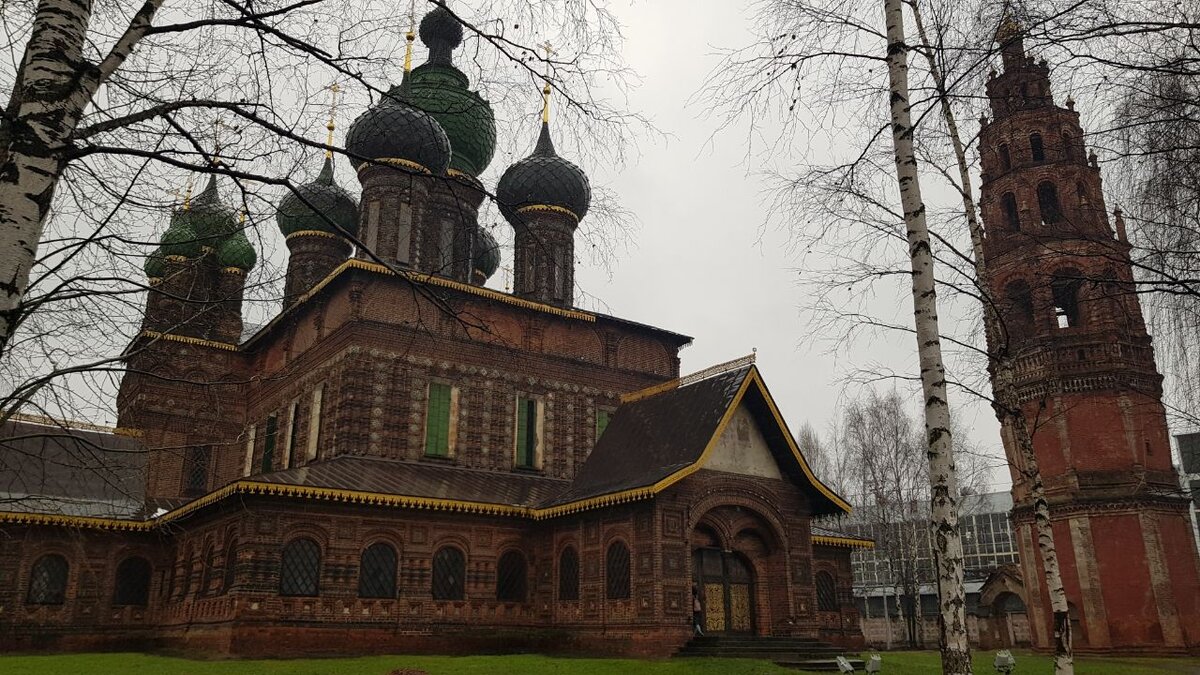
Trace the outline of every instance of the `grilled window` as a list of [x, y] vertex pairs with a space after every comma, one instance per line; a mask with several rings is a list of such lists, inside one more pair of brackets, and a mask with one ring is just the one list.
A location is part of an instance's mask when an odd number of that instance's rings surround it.
[[56, 554], [50, 554], [40, 557], [32, 566], [27, 597], [27, 603], [31, 604], [54, 605], [64, 604], [69, 565], [63, 556]]
[[606, 598], [611, 599], [628, 599], [630, 595], [630, 553], [628, 547], [622, 542], [617, 541], [609, 546], [606, 555]]
[[217, 578], [216, 563], [216, 550], [214, 545], [210, 542], [205, 549], [201, 579], [201, 583], [198, 589], [198, 595], [203, 596], [215, 593], [216, 589], [212, 588], [213, 581]]
[[114, 591], [113, 604], [121, 606], [147, 606], [148, 602], [151, 573], [150, 563], [144, 558], [137, 556], [124, 559], [117, 567]]
[[183, 470], [183, 495], [189, 497], [202, 496], [207, 490], [211, 450], [210, 446], [196, 446], [187, 448], [184, 455]]
[[427, 406], [425, 452], [426, 456], [437, 457], [449, 457], [450, 443], [450, 422], [452, 387], [443, 383], [431, 382], [428, 389], [429, 393]]
[[451, 547], [445, 547], [438, 550], [434, 555], [433, 562], [432, 586], [431, 590], [433, 599], [438, 600], [462, 600], [465, 596], [465, 556], [459, 549]]
[[388, 598], [392, 599], [396, 598], [397, 562], [397, 553], [391, 545], [383, 542], [378, 542], [368, 547], [362, 552], [360, 560], [358, 596], [362, 598]]
[[272, 414], [267, 418], [265, 430], [264, 448], [261, 463], [261, 473], [267, 473], [273, 470], [273, 457], [275, 448], [277, 431], [277, 415]]
[[559, 563], [559, 600], [568, 601], [575, 601], [579, 599], [579, 563], [578, 554], [572, 546], [561, 551]]
[[818, 611], [838, 611], [838, 604], [836, 594], [836, 588], [834, 578], [828, 572], [820, 571], [815, 576], [815, 584], [817, 599]]
[[526, 566], [524, 557], [519, 551], [509, 551], [500, 557], [497, 567], [496, 598], [501, 601], [524, 602], [526, 598], [527, 583]]
[[232, 590], [236, 580], [236, 571], [238, 551], [238, 546], [236, 537], [230, 537], [225, 549], [222, 592], [227, 593]]
[[321, 555], [319, 545], [311, 539], [302, 538], [291, 541], [283, 548], [280, 567], [280, 594], [286, 596], [317, 596], [319, 587], [320, 559]]
[[537, 464], [538, 442], [538, 428], [537, 428], [539, 401], [530, 398], [518, 397], [516, 427], [517, 425], [515, 465], [519, 468], [536, 468]]

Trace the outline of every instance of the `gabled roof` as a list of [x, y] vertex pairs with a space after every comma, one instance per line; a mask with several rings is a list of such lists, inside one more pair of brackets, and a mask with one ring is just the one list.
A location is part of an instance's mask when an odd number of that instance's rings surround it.
[[691, 383], [653, 387], [643, 399], [632, 395], [617, 409], [605, 432], [581, 469], [570, 489], [555, 499], [554, 504], [571, 504], [610, 495], [657, 493], [703, 467], [737, 408], [744, 404], [753, 415], [781, 472], [812, 497], [815, 514], [850, 512], [849, 504], [816, 478], [783, 420], [756, 367], [749, 365], [718, 373]]

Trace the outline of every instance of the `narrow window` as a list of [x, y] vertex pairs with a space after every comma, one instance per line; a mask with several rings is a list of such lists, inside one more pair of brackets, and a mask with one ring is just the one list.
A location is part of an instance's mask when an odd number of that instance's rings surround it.
[[406, 264], [410, 263], [410, 252], [412, 244], [412, 234], [413, 212], [412, 207], [410, 203], [405, 202], [399, 205], [399, 222], [396, 258], [400, 263]]
[[606, 429], [609, 423], [611, 413], [607, 410], [601, 409], [597, 409], [596, 414], [596, 439], [598, 441]]
[[186, 549], [181, 570], [182, 574], [180, 589], [177, 599], [183, 599], [190, 593], [191, 589], [192, 574], [194, 565], [194, 553], [190, 544]]
[[565, 297], [566, 269], [567, 262], [564, 247], [555, 245], [552, 249], [553, 257], [551, 262], [553, 277], [553, 297], [560, 300]]
[[298, 443], [299, 432], [302, 427], [301, 415], [302, 411], [299, 401], [297, 400], [290, 405], [289, 424], [286, 435], [287, 453], [287, 462], [285, 468], [289, 468], [297, 466], [297, 458], [296, 454]]
[[826, 612], [838, 611], [838, 605], [836, 593], [836, 586], [833, 577], [828, 572], [820, 571], [815, 576], [815, 585], [817, 598], [818, 610]]
[[277, 415], [273, 414], [267, 418], [265, 432], [264, 448], [261, 463], [261, 473], [267, 473], [273, 471], [273, 457], [276, 443], [277, 425]]
[[1063, 153], [1063, 157], [1068, 160], [1072, 160], [1076, 159], [1075, 145], [1073, 136], [1065, 131], [1061, 138]]
[[321, 557], [319, 545], [311, 539], [303, 538], [291, 541], [283, 548], [280, 566], [280, 596], [317, 596], [319, 589], [320, 559]]
[[617, 541], [609, 546], [606, 555], [606, 598], [611, 599], [627, 599], [631, 596], [630, 587], [630, 553], [628, 548], [623, 542]]
[[227, 542], [224, 558], [224, 563], [222, 593], [228, 593], [233, 589], [237, 576], [238, 548], [237, 537], [231, 536]]
[[1033, 332], [1034, 326], [1033, 304], [1031, 291], [1027, 283], [1021, 280], [1010, 282], [1005, 288], [1006, 302], [1007, 306], [1002, 314], [1005, 319], [1010, 335], [1019, 335], [1026, 336]]
[[1008, 144], [1001, 144], [998, 149], [1001, 168], [1004, 173], [1011, 169], [1011, 157]]
[[[366, 248], [372, 253], [376, 253], [376, 248], [378, 240], [379, 221], [380, 211], [380, 204], [379, 200], [372, 200], [368, 205], [366, 211], [365, 244]], [[407, 255], [400, 259], [406, 261]]]
[[209, 467], [211, 460], [211, 446], [194, 446], [186, 449], [184, 453], [182, 491], [183, 496], [188, 497], [201, 496], [207, 492]]
[[248, 429], [245, 452], [244, 469], [244, 476], [250, 476], [253, 470], [253, 458], [255, 446], [256, 434], [256, 425], [250, 425]]
[[573, 547], [568, 547], [561, 552], [559, 563], [559, 577], [558, 600], [563, 601], [577, 601], [579, 597], [579, 562], [578, 555]]
[[392, 599], [396, 598], [397, 562], [397, 553], [392, 546], [384, 542], [378, 542], [364, 549], [360, 559], [359, 582], [358, 594], [360, 598], [369, 598]]
[[144, 558], [135, 556], [124, 559], [117, 567], [114, 589], [113, 604], [117, 606], [139, 606], [144, 607], [148, 604], [151, 569], [150, 563]]
[[1011, 193], [1005, 193], [1001, 199], [1001, 204], [1003, 213], [1007, 227], [1012, 231], [1020, 231], [1020, 217], [1015, 196]]
[[320, 383], [313, 389], [310, 407], [308, 436], [305, 456], [307, 462], [315, 461], [318, 456], [318, 444], [321, 430], [324, 383]]
[[1061, 208], [1055, 185], [1047, 180], [1038, 185], [1037, 191], [1039, 206], [1041, 213], [1042, 222], [1048, 224], [1058, 223], [1061, 219]]
[[216, 561], [216, 550], [214, 544], [210, 543], [206, 547], [202, 563], [203, 567], [201, 577], [201, 583], [198, 589], [198, 596], [205, 596], [216, 593], [216, 589], [211, 587], [217, 578]]
[[509, 551], [501, 556], [497, 564], [496, 597], [498, 601], [524, 602], [526, 598], [527, 583], [526, 566], [524, 557], [519, 551]]
[[536, 468], [540, 448], [539, 440], [540, 432], [539, 425], [540, 401], [530, 398], [518, 397], [516, 426], [517, 428], [515, 465], [520, 468]]
[[1041, 135], [1038, 133], [1034, 133], [1029, 136], [1032, 158], [1034, 162], [1041, 162], [1045, 161], [1045, 154], [1043, 142]]
[[1081, 282], [1078, 271], [1069, 270], [1064, 272], [1060, 272], [1052, 282], [1051, 287], [1057, 326], [1061, 328], [1073, 327], [1081, 325], [1082, 315], [1080, 306], [1079, 293]]
[[26, 601], [28, 604], [45, 605], [60, 605], [64, 603], [69, 567], [65, 558], [57, 554], [50, 554], [39, 557], [32, 567]]
[[426, 422], [425, 455], [432, 457], [448, 457], [450, 453], [450, 441], [451, 413], [453, 393], [451, 386], [443, 383], [431, 382], [428, 388], [428, 396]]
[[436, 552], [433, 559], [432, 580], [431, 592], [434, 600], [462, 600], [465, 596], [465, 556], [459, 549], [452, 547], [443, 547]]

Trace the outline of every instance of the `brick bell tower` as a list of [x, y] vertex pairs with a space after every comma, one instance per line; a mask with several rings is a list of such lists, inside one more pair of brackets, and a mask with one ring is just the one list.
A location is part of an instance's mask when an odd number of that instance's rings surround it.
[[[980, 136], [982, 167], [981, 205], [986, 231], [984, 250], [992, 290], [1005, 325], [1006, 347], [1015, 361], [1017, 393], [1030, 427], [1050, 506], [1055, 542], [1071, 613], [1074, 645], [1078, 651], [1179, 653], [1200, 650], [1200, 585], [1197, 555], [1189, 530], [1187, 507], [1172, 463], [1159, 374], [1132, 281], [1129, 245], [1119, 210], [1115, 213], [1115, 233], [1107, 218], [1096, 154], [1088, 154], [1073, 100], [1060, 107], [1053, 101], [1047, 64], [1026, 56], [1018, 25], [1008, 19], [997, 35], [1004, 68], [986, 83], [993, 119], [984, 121]], [[1014, 517], [1035, 647], [1053, 647], [1052, 615], [1035, 536], [1029, 486], [1010, 429], [1002, 431], [1013, 480]]]

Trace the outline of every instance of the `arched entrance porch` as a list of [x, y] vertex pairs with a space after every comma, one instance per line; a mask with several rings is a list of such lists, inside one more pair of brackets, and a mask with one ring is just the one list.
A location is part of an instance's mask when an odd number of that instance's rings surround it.
[[776, 528], [758, 512], [744, 506], [725, 505], [712, 508], [696, 521], [691, 533], [692, 581], [700, 603], [701, 625], [706, 634], [770, 635], [776, 632], [771, 626], [791, 615], [791, 596], [788, 586], [786, 551]]

